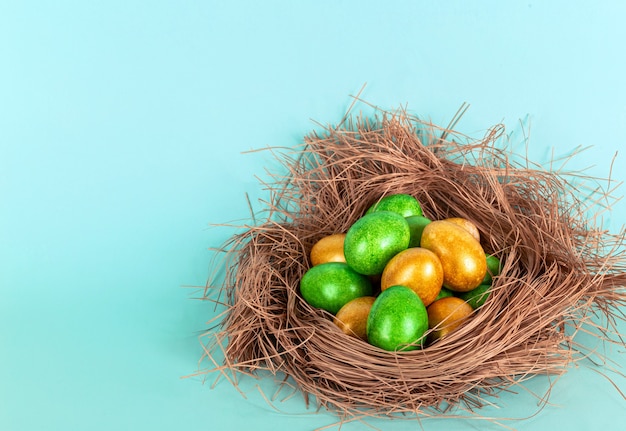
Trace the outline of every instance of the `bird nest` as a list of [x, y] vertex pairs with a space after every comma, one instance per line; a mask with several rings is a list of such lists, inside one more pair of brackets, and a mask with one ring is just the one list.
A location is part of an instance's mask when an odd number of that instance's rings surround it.
[[[583, 177], [546, 170], [498, 144], [504, 139], [503, 126], [495, 126], [480, 140], [453, 131], [454, 123], [443, 129], [401, 111], [377, 111], [370, 117], [347, 115], [339, 125], [323, 126], [306, 136], [302, 146], [273, 152], [287, 173], [273, 175], [262, 219], [244, 226], [220, 248], [225, 257], [217, 269], [226, 267], [223, 282], [207, 284], [203, 297], [226, 307], [213, 321], [214, 327], [203, 335], [205, 373], [217, 372], [237, 385], [239, 375], [271, 374], [288, 378], [299, 393], [346, 419], [357, 415], [390, 416], [397, 414], [443, 414], [453, 405], [475, 410], [487, 404], [486, 398], [538, 374], [560, 374], [585, 355], [574, 334], [592, 328], [609, 341], [624, 344], [615, 322], [623, 318], [626, 278], [623, 252], [624, 234], [612, 234], [596, 225], [601, 201], [609, 200], [609, 193], [600, 188], [582, 194]], [[439, 342], [419, 350], [394, 352], [383, 350], [341, 332], [328, 312], [309, 306], [299, 294], [299, 281], [310, 266], [310, 248], [323, 236], [346, 231], [374, 202], [391, 193], [407, 193], [417, 198], [428, 218], [464, 217], [478, 226], [484, 251], [504, 258], [500, 275], [495, 277], [489, 299], [464, 326]]]

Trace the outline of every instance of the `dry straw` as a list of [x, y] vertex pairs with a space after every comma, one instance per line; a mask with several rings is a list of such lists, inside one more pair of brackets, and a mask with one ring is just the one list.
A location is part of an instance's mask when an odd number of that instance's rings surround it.
[[[379, 110], [369, 117], [347, 115], [338, 126], [324, 126], [307, 136], [302, 147], [273, 151], [288, 173], [274, 176], [262, 220], [243, 226], [220, 250], [224, 252], [225, 282], [207, 284], [204, 298], [225, 305], [225, 311], [210, 322], [215, 326], [201, 337], [205, 352], [199, 374], [217, 373], [237, 386], [241, 375], [275, 375], [279, 380], [285, 375], [306, 398], [346, 419], [362, 416], [390, 416], [407, 413], [429, 416], [444, 414], [451, 405], [474, 411], [489, 403], [488, 397], [539, 374], [560, 374], [588, 353], [575, 337], [579, 331], [592, 331], [608, 341], [624, 345], [616, 323], [624, 318], [625, 293], [624, 231], [613, 235], [595, 224], [614, 191], [598, 187], [585, 194], [582, 189], [589, 178], [544, 169], [498, 144], [505, 139], [501, 125], [493, 128], [481, 139], [472, 139], [453, 130], [455, 123], [444, 129], [411, 116], [404, 110], [391, 112]], [[433, 219], [455, 216], [469, 218], [479, 227], [485, 251], [499, 255], [504, 263], [501, 275], [495, 278], [491, 297], [463, 328], [441, 341], [422, 350], [396, 353], [384, 351], [340, 332], [327, 312], [312, 308], [299, 297], [299, 280], [310, 265], [308, 255], [312, 245], [324, 235], [345, 231], [376, 200], [389, 193], [411, 193], [421, 202], [426, 216]]]

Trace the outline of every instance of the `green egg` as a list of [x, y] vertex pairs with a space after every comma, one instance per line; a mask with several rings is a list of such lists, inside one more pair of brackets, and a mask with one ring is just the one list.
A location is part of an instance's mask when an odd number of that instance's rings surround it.
[[457, 296], [465, 301], [474, 309], [476, 309], [484, 305], [490, 294], [491, 285], [487, 284], [482, 284], [470, 291], [461, 293], [457, 293], [456, 297]]
[[335, 315], [341, 308], [345, 304], [353, 299], [364, 296], [370, 296], [373, 292], [373, 288], [369, 278], [356, 272], [345, 263], [341, 262], [327, 262], [312, 267], [305, 273], [300, 282], [300, 292], [305, 301], [314, 307], [323, 309]]
[[389, 211], [375, 211], [360, 218], [348, 229], [344, 242], [344, 255], [347, 263], [357, 272], [366, 275], [374, 275], [381, 274], [388, 261], [399, 252], [408, 248], [410, 237], [409, 225], [405, 218], [397, 213]]
[[499, 275], [501, 270], [501, 262], [496, 256], [492, 255], [486, 254], [487, 272], [481, 284], [491, 284], [493, 280], [493, 276]]
[[454, 292], [444, 287], [442, 287], [438, 295], [435, 300], [435, 301], [439, 299], [447, 297], [454, 296]]
[[371, 307], [367, 322], [367, 333], [368, 343], [388, 351], [402, 350], [407, 351], [420, 348], [424, 340], [424, 335], [428, 329], [428, 317], [427, 310], [419, 296], [408, 287], [397, 285], [384, 290], [376, 299]]
[[366, 213], [370, 213], [378, 211], [390, 211], [395, 212], [405, 217], [423, 214], [421, 206], [416, 198], [408, 194], [392, 194], [384, 197], [370, 207]]
[[410, 230], [410, 240], [409, 247], [419, 247], [420, 245], [421, 236], [425, 226], [431, 222], [430, 218], [420, 215], [415, 215], [406, 217]]

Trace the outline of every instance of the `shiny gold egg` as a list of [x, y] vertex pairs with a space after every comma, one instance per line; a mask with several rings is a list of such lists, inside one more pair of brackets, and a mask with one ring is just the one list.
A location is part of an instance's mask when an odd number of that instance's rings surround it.
[[428, 336], [429, 341], [435, 341], [444, 337], [456, 330], [464, 324], [472, 313], [474, 309], [466, 302], [460, 298], [451, 296], [440, 299], [434, 302], [427, 308], [429, 327], [432, 330]]
[[333, 321], [345, 334], [367, 341], [367, 334], [366, 330], [367, 326], [367, 322], [370, 310], [376, 298], [372, 296], [363, 296], [352, 300], [345, 304], [337, 313]]
[[467, 219], [460, 217], [453, 217], [444, 219], [444, 221], [448, 221], [456, 224], [462, 227], [472, 234], [473, 237], [478, 241], [480, 241], [480, 233], [476, 225], [471, 221]]
[[438, 295], [442, 287], [443, 279], [443, 269], [440, 261], [436, 254], [429, 250], [419, 247], [411, 247], [397, 254], [387, 263], [381, 277], [381, 291], [395, 285], [402, 285], [408, 287], [415, 292], [426, 306], [433, 302]]
[[344, 254], [344, 241], [347, 234], [341, 233], [336, 233], [323, 237], [314, 244], [311, 250], [310, 255], [311, 262], [313, 266], [329, 262], [346, 262]]
[[455, 223], [443, 220], [439, 220], [429, 223], [424, 229], [421, 239], [421, 246], [433, 252], [440, 259], [443, 269], [443, 286], [453, 291], [460, 292], [470, 291], [480, 285], [487, 272], [487, 265], [484, 251], [480, 243], [474, 238], [470, 232]]

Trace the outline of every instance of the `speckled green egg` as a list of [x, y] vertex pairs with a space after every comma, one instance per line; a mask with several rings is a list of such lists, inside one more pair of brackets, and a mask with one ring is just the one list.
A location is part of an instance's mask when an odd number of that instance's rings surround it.
[[410, 237], [410, 231], [408, 223], [404, 217], [397, 213], [390, 211], [376, 211], [365, 215], [356, 221], [348, 230], [344, 242], [344, 256], [349, 266], [359, 273], [366, 275], [374, 275], [381, 274], [388, 261], [399, 252], [408, 248]]
[[454, 292], [444, 287], [442, 287], [439, 292], [438, 296], [435, 299], [435, 301], [443, 298], [448, 297], [454, 296]]
[[312, 267], [305, 273], [300, 282], [300, 291], [302, 296], [307, 303], [314, 307], [323, 309], [335, 315], [346, 303], [356, 298], [364, 296], [372, 295], [373, 289], [371, 282], [368, 277], [358, 273], [345, 263], [341, 262], [327, 262]]
[[384, 290], [376, 299], [370, 310], [367, 322], [367, 338], [369, 343], [387, 351], [395, 351], [399, 350], [406, 351], [417, 349], [421, 347], [425, 334], [428, 329], [428, 315], [427, 310], [420, 298], [408, 287], [397, 285]]
[[409, 247], [419, 247], [420, 245], [422, 233], [424, 229], [427, 224], [431, 223], [432, 220], [422, 215], [415, 215], [413, 216], [406, 217], [410, 230], [410, 240]]
[[456, 296], [457, 296], [465, 301], [474, 309], [480, 308], [486, 302], [489, 297], [492, 285], [488, 284], [482, 284], [472, 290], [467, 292], [457, 293]]
[[493, 277], [499, 275], [501, 271], [501, 262], [496, 256], [492, 255], [486, 254], [487, 272], [483, 279], [482, 284], [491, 284], [493, 281]]
[[389, 195], [382, 198], [368, 209], [366, 213], [370, 213], [378, 211], [390, 211], [395, 212], [405, 217], [417, 215], [422, 215], [423, 213], [421, 206], [418, 200], [411, 195], [402, 193]]

